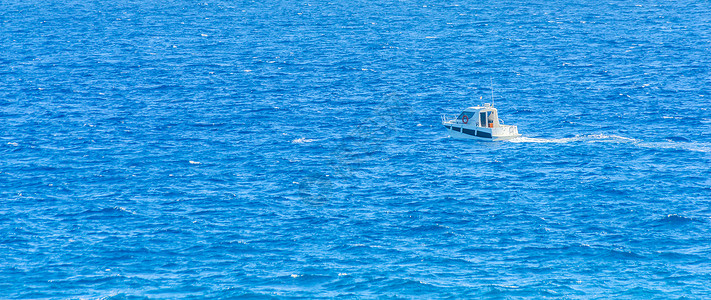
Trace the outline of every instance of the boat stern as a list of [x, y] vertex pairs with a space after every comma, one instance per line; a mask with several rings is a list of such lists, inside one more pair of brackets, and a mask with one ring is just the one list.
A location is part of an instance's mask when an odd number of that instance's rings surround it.
[[500, 126], [492, 128], [492, 137], [496, 140], [503, 140], [515, 138], [520, 136], [522, 135], [518, 133], [517, 126], [513, 125], [500, 125]]

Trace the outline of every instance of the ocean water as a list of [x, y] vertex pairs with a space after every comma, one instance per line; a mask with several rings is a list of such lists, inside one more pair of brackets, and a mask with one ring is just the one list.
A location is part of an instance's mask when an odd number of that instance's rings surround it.
[[[417, 0], [383, 1], [9, 1], [0, 8], [0, 299], [343, 298], [675, 298], [702, 299], [711, 297], [711, 3], [707, 1], [421, 1]], [[522, 137], [508, 142], [479, 142], [449, 138], [439, 118], [493, 100], [506, 124], [517, 124]]]

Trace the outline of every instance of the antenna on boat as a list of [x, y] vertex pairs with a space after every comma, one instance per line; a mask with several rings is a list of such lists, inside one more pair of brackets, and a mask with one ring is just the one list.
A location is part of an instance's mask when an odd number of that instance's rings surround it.
[[494, 104], [494, 97], [493, 82], [493, 78], [490, 78], [491, 84], [491, 105], [492, 107], [496, 106]]

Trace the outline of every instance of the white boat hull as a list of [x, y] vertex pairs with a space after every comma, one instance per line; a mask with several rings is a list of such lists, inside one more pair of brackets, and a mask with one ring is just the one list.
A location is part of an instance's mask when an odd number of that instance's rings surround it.
[[498, 141], [511, 139], [522, 136], [518, 132], [516, 126], [510, 125], [503, 125], [493, 128], [486, 128], [473, 126], [469, 126], [462, 124], [444, 123], [444, 125], [450, 135], [455, 138], [470, 139], [492, 141]]

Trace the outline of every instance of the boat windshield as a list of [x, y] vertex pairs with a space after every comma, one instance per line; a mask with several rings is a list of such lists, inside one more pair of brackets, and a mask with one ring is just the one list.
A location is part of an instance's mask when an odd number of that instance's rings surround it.
[[464, 116], [466, 116], [466, 120], [468, 120], [472, 118], [473, 115], [474, 117], [474, 112], [467, 111], [463, 111], [458, 117], [458, 120], [463, 120], [464, 118]]

